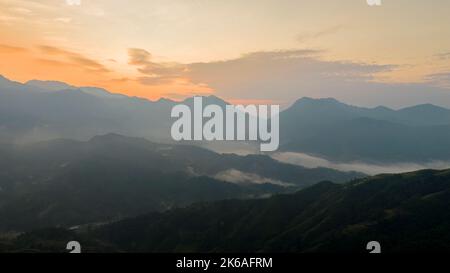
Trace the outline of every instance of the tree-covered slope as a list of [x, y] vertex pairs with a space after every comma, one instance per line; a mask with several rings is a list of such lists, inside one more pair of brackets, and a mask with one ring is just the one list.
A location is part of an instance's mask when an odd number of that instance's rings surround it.
[[359, 252], [366, 252], [366, 243], [375, 240], [381, 243], [383, 252], [398, 252], [402, 251], [421, 252], [450, 251], [450, 171], [436, 171], [426, 170], [417, 172], [394, 175], [383, 175], [357, 180], [347, 184], [340, 185], [329, 182], [323, 182], [293, 194], [274, 196], [268, 199], [252, 200], [229, 200], [217, 202], [196, 204], [182, 209], [176, 209], [161, 213], [153, 213], [90, 229], [83, 229], [56, 236], [49, 229], [28, 233], [9, 241], [9, 251], [16, 249], [40, 249], [46, 251], [60, 251], [66, 241], [75, 238], [92, 251], [161, 252]]

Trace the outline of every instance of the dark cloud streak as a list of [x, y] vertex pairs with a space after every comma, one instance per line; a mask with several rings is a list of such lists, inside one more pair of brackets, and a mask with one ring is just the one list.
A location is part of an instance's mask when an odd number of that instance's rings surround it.
[[102, 64], [96, 61], [86, 57], [78, 53], [73, 52], [63, 49], [50, 46], [42, 45], [38, 47], [41, 51], [43, 53], [48, 55], [55, 56], [62, 58], [64, 61], [59, 60], [45, 59], [41, 59], [41, 61], [46, 61], [49, 63], [57, 63], [60, 65], [66, 65], [70, 66], [72, 65], [80, 67], [89, 71], [99, 72], [103, 73], [112, 72]]
[[131, 48], [128, 50], [129, 58], [129, 64], [139, 67], [137, 69], [140, 73], [146, 75], [137, 79], [141, 84], [148, 85], [154, 85], [165, 84], [173, 82], [180, 78], [185, 77], [186, 66], [182, 64], [176, 63], [160, 63], [152, 61], [152, 55], [147, 51], [143, 49], [135, 48]]

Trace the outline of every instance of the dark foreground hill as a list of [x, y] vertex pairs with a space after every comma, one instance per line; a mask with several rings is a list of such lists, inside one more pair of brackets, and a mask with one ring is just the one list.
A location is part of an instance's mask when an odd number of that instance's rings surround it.
[[367, 242], [375, 240], [380, 242], [383, 252], [415, 252], [450, 251], [450, 170], [442, 171], [425, 170], [417, 172], [394, 175], [383, 175], [362, 179], [343, 185], [324, 182], [290, 195], [281, 195], [259, 200], [233, 200], [193, 205], [187, 208], [173, 210], [163, 213], [154, 213], [87, 230], [69, 231], [60, 229], [42, 230], [25, 234], [3, 244], [4, 251], [33, 249], [37, 251], [63, 251], [68, 240], [78, 239], [87, 251], [167, 252], [365, 252]]

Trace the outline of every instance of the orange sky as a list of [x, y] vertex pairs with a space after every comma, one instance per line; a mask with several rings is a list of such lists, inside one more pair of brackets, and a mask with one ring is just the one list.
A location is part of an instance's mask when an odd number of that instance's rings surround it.
[[[189, 76], [190, 64], [233, 60], [247, 53], [299, 49], [311, 49], [320, 51], [321, 60], [384, 65], [395, 65], [395, 69], [380, 72], [376, 76], [378, 80], [392, 82], [422, 82], [427, 75], [450, 72], [450, 16], [450, 1], [438, 0], [431, 2], [419, 0], [384, 0], [382, 7], [369, 7], [364, 0], [289, 1], [261, 0], [235, 1], [177, 0], [128, 1], [116, 0], [82, 0], [80, 5], [68, 5], [66, 0], [0, 0], [0, 74], [14, 80], [23, 82], [34, 79], [63, 81], [73, 85], [103, 87], [111, 91], [155, 100], [161, 97], [178, 99], [195, 94], [211, 94], [216, 92], [218, 87]], [[252, 100], [234, 95], [224, 99], [243, 102]], [[263, 97], [253, 101], [265, 101]]]
[[102, 87], [114, 92], [156, 100], [165, 95], [169, 90], [173, 90], [181, 96], [196, 94], [210, 94], [212, 89], [200, 84], [192, 84], [188, 78], [178, 77], [168, 82], [148, 85], [142, 84], [134, 78], [132, 74], [122, 73], [113, 70], [110, 66], [114, 66], [114, 61], [110, 60], [103, 63], [80, 54], [63, 49], [46, 46], [39, 46], [32, 48], [0, 44], [0, 59], [1, 57], [0, 70], [1, 74], [16, 81], [25, 82], [32, 79], [51, 80], [55, 80], [62, 81], [77, 86], [91, 86]]

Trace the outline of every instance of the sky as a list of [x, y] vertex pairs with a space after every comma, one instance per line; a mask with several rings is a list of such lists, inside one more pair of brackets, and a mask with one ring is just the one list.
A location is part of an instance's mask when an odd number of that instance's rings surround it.
[[0, 74], [13, 80], [24, 82], [33, 79], [63, 81], [72, 85], [103, 87], [113, 92], [156, 100], [162, 97], [179, 100], [194, 95], [215, 95], [234, 103], [272, 103], [287, 105], [302, 97], [333, 97], [348, 103], [365, 106], [385, 105], [395, 108], [428, 102], [450, 108], [450, 0], [383, 0], [381, 6], [370, 6], [363, 0], [179, 0], [0, 0]]

